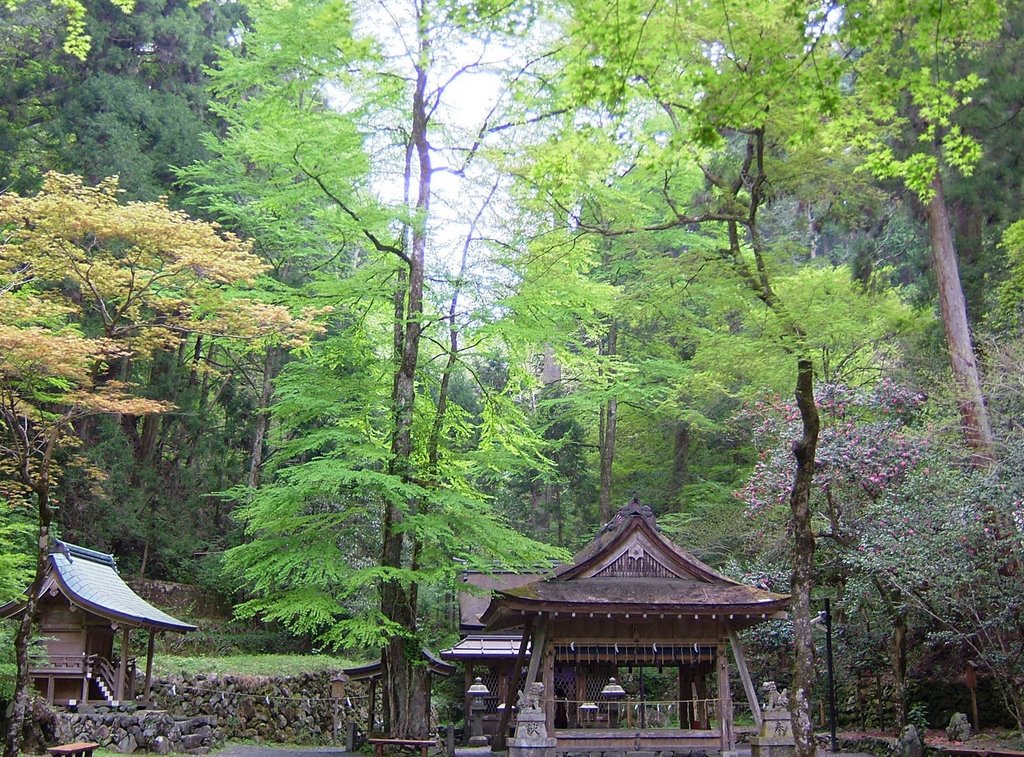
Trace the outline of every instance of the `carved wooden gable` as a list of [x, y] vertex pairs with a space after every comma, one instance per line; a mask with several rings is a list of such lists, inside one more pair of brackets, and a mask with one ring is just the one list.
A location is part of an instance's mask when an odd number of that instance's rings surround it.
[[653, 542], [641, 532], [635, 532], [627, 542], [618, 549], [612, 550], [608, 556], [584, 574], [593, 577], [608, 578], [612, 577], [633, 578], [677, 578], [692, 579], [696, 577], [683, 569], [678, 559], [674, 559], [658, 544]]

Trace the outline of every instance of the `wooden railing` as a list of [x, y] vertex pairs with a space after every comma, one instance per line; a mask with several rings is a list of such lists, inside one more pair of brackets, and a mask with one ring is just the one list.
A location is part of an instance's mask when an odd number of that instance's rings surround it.
[[557, 699], [553, 702], [556, 715], [556, 725], [561, 719], [560, 715], [564, 716], [569, 728], [626, 728], [634, 730], [653, 729], [683, 729], [705, 730], [711, 728], [711, 723], [718, 720], [718, 700], [714, 698], [687, 700], [639, 700], [635, 699], [590, 701], [580, 701]]
[[116, 691], [116, 682], [117, 678], [115, 670], [107, 659], [97, 655], [92, 656], [92, 677], [101, 681], [107, 688], [108, 692], [113, 696]]
[[33, 674], [60, 675], [62, 674], [79, 675], [88, 672], [89, 658], [81, 654], [75, 655], [51, 655], [33, 659], [30, 665], [30, 669]]
[[[30, 661], [30, 671], [32, 675], [52, 678], [84, 678], [95, 682], [102, 693], [109, 698], [116, 698], [119, 668], [100, 655], [68, 654], [70, 655], [51, 655], [35, 657]], [[122, 699], [126, 701], [134, 700], [137, 689], [137, 666], [135, 658], [128, 658], [126, 665], [126, 679]], [[83, 684], [83, 697], [87, 692], [88, 684]]]

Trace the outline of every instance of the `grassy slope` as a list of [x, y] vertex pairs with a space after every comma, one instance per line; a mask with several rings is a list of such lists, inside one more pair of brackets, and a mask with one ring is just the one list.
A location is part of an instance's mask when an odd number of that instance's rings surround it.
[[159, 654], [154, 657], [154, 673], [158, 676], [189, 674], [201, 674], [267, 676], [295, 675], [325, 670], [338, 670], [358, 664], [350, 659], [325, 655], [242, 655], [213, 657], [191, 656], [172, 656]]

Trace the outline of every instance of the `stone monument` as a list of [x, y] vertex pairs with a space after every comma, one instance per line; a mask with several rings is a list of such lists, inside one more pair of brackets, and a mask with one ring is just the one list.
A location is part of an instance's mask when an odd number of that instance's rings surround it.
[[540, 703], [545, 689], [542, 683], [536, 681], [518, 696], [518, 712], [514, 737], [508, 740], [508, 757], [554, 757], [555, 751], [556, 739], [547, 735], [545, 710]]
[[764, 682], [762, 687], [768, 696], [762, 711], [762, 723], [758, 734], [750, 739], [751, 749], [751, 757], [795, 757], [796, 752], [791, 717], [788, 707], [788, 690], [778, 691], [774, 681]]
[[971, 735], [971, 725], [966, 714], [958, 712], [955, 712], [951, 717], [946, 729], [947, 738], [951, 741], [958, 742], [963, 742], [968, 740]]
[[923, 757], [924, 751], [924, 746], [922, 738], [913, 724], [909, 724], [903, 728], [896, 746], [896, 753], [898, 757]]

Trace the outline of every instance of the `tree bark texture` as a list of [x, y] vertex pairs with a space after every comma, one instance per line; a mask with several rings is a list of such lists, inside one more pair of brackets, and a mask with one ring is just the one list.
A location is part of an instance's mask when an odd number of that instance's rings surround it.
[[[599, 429], [600, 465], [599, 478], [600, 482], [599, 499], [600, 522], [604, 524], [610, 521], [612, 516], [612, 473], [616, 442], [617, 420], [617, 399], [613, 394], [601, 408]], [[612, 318], [608, 332], [604, 355], [609, 356], [617, 354], [617, 322]]]
[[907, 725], [907, 716], [908, 712], [906, 693], [907, 658], [907, 628], [906, 613], [899, 611], [893, 621], [892, 652], [892, 665], [894, 676], [894, 695], [897, 712], [897, 722], [901, 729]]
[[940, 174], [936, 174], [932, 184], [934, 195], [926, 207], [933, 261], [952, 374], [954, 380], [964, 439], [972, 452], [971, 463], [977, 468], [988, 467], [994, 460], [994, 438], [981, 384], [968, 321], [965, 302], [950, 225], [949, 215]]
[[260, 483], [265, 443], [270, 424], [270, 417], [268, 412], [273, 394], [273, 382], [279, 370], [281, 354], [281, 350], [274, 346], [268, 346], [265, 354], [263, 370], [262, 384], [250, 457], [250, 468], [247, 483], [249, 487], [254, 489], [258, 487]]
[[802, 435], [792, 446], [797, 466], [790, 497], [794, 544], [791, 586], [794, 642], [794, 663], [790, 702], [791, 714], [797, 757], [815, 757], [816, 749], [810, 705], [812, 684], [814, 679], [814, 644], [810, 600], [813, 579], [815, 540], [811, 522], [810, 498], [820, 422], [813, 392], [813, 365], [809, 358], [799, 358], [795, 396], [802, 422]]
[[681, 422], [676, 425], [673, 434], [673, 447], [672, 470], [670, 482], [670, 498], [674, 501], [678, 501], [682, 488], [689, 480], [689, 460], [691, 441], [691, 436], [689, 423]]
[[32, 688], [28, 655], [38, 599], [46, 577], [53, 512], [49, 502], [50, 491], [49, 471], [59, 429], [55, 427], [50, 434], [40, 470], [34, 478], [29, 474], [29, 460], [23, 461], [21, 477], [24, 483], [30, 485], [37, 499], [38, 536], [35, 573], [27, 592], [25, 607], [20, 618], [15, 638], [15, 650], [17, 674], [4, 750], [4, 757], [17, 757], [20, 752], [20, 743]]
[[[412, 430], [416, 375], [422, 324], [425, 250], [426, 246], [426, 219], [429, 208], [431, 164], [427, 135], [426, 70], [418, 65], [412, 112], [412, 141], [418, 161], [416, 210], [417, 216], [410, 233], [410, 246], [403, 308], [396, 297], [396, 312], [404, 326], [393, 384], [393, 432], [391, 448], [391, 473], [409, 481], [412, 475], [411, 462], [413, 447]], [[417, 585], [384, 579], [381, 584], [381, 608], [384, 618], [402, 629], [382, 648], [383, 676], [383, 716], [389, 735], [405, 738], [426, 738], [429, 734], [429, 715], [426, 667], [417, 664], [420, 652], [417, 628]], [[381, 566], [387, 568], [403, 568], [403, 555], [416, 553], [415, 536], [406, 534], [402, 527], [406, 509], [415, 510], [416, 502], [405, 503], [405, 507], [389, 500], [384, 511]]]

